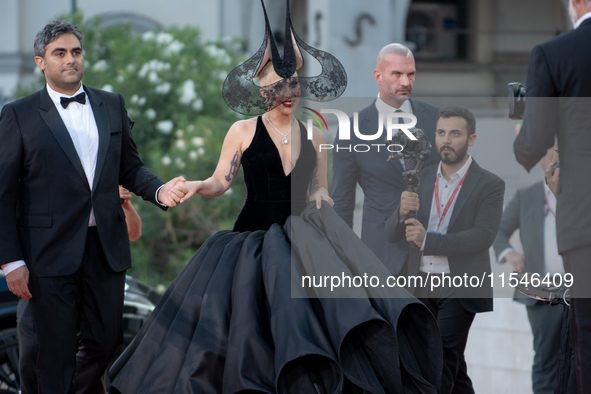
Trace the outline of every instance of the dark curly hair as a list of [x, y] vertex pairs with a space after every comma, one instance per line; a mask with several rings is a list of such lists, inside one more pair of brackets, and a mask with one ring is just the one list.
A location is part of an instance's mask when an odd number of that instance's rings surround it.
[[37, 33], [34, 43], [34, 56], [45, 57], [45, 50], [47, 45], [54, 41], [60, 36], [64, 34], [72, 34], [79, 40], [82, 46], [84, 35], [78, 27], [67, 21], [53, 21], [45, 26], [42, 30]]

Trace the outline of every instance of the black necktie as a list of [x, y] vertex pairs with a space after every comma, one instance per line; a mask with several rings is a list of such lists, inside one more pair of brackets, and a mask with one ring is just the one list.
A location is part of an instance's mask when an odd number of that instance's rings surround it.
[[85, 93], [83, 92], [73, 97], [60, 97], [60, 103], [64, 109], [66, 109], [70, 103], [75, 101], [79, 103], [85, 105], [86, 101]]

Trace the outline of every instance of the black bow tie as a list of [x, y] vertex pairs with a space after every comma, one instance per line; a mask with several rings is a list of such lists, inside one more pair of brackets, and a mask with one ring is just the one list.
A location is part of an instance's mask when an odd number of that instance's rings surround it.
[[86, 102], [86, 97], [84, 92], [81, 93], [73, 97], [60, 97], [60, 103], [64, 109], [66, 109], [70, 103], [75, 101], [79, 103], [84, 105]]

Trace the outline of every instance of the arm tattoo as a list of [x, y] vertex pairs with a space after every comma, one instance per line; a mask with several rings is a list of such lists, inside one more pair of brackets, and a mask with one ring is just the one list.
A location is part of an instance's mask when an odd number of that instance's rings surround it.
[[238, 152], [237, 150], [230, 163], [231, 165], [229, 172], [225, 177], [225, 180], [229, 182], [232, 180], [237, 171], [238, 167], [238, 161], [239, 157]]

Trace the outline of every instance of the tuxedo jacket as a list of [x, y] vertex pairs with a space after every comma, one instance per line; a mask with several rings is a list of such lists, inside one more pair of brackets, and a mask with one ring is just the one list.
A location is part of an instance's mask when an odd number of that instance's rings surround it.
[[94, 181], [91, 189], [80, 160], [70, 136], [46, 88], [26, 97], [8, 104], [2, 110], [0, 117], [0, 219], [0, 264], [24, 259], [32, 276], [44, 277], [70, 275], [76, 272], [81, 263], [86, 241], [90, 212], [93, 207], [98, 233], [109, 265], [116, 273], [131, 268], [130, 250], [124, 213], [120, 201], [118, 185], [122, 185], [141, 197], [154, 203], [156, 191], [163, 183], [142, 163], [131, 134], [129, 119], [121, 96], [84, 86], [96, 121], [99, 137], [98, 153]]
[[575, 30], [570, 31], [534, 48], [531, 54], [526, 85], [527, 91], [526, 107], [522, 129], [515, 141], [514, 148], [517, 160], [529, 171], [553, 144], [556, 135], [560, 156], [560, 176], [557, 191], [557, 208], [556, 212], [558, 248], [560, 253], [591, 245], [591, 183], [589, 179], [589, 170], [591, 166], [591, 74], [591, 52], [588, 47], [591, 40], [591, 20], [586, 20]]
[[[332, 189], [331, 196], [334, 201], [334, 209], [349, 226], [353, 227], [353, 214], [355, 207], [355, 195], [357, 183], [361, 186], [364, 196], [361, 238], [364, 242], [393, 274], [398, 273], [403, 267], [408, 251], [408, 246], [406, 242], [394, 244], [388, 242], [385, 236], [385, 222], [399, 202], [401, 194], [405, 189], [402, 173], [403, 167], [398, 159], [388, 160], [390, 154], [383, 146], [380, 151], [358, 152], [336, 149], [337, 145], [346, 146], [360, 144], [385, 143], [385, 141], [363, 141], [357, 138], [351, 129], [351, 141], [342, 141], [337, 138], [334, 142]], [[439, 108], [426, 102], [410, 99], [413, 113], [417, 119], [416, 127], [422, 129], [432, 146], [430, 157], [423, 168], [440, 162], [435, 150], [435, 132]], [[359, 113], [358, 122], [360, 131], [364, 134], [374, 134], [378, 128], [378, 112], [374, 102]], [[350, 125], [353, 127], [353, 118]]]
[[[407, 269], [407, 275], [418, 275], [421, 255], [440, 255], [448, 257], [451, 276], [476, 276], [481, 280], [491, 273], [489, 250], [494, 241], [501, 222], [505, 185], [502, 179], [482, 168], [473, 160], [462, 186], [457, 195], [446, 234], [428, 233], [426, 239], [423, 252], [417, 247], [410, 248]], [[462, 306], [470, 313], [492, 311], [492, 286], [486, 279], [481, 287], [456, 287], [455, 292]], [[417, 214], [417, 218], [427, 230], [438, 166], [431, 166], [420, 174], [420, 185], [417, 192], [420, 200], [420, 208]], [[399, 222], [399, 203], [386, 223], [386, 234], [389, 242], [405, 241], [405, 224]]]
[[[543, 180], [530, 186], [518, 189], [514, 196], [504, 209], [501, 224], [495, 241], [493, 245], [497, 259], [504, 250], [512, 247], [509, 241], [514, 232], [519, 229], [519, 234], [525, 258], [525, 272], [532, 273], [537, 273], [543, 276], [545, 272], [544, 231], [544, 224], [546, 212]], [[528, 305], [534, 305], [537, 300], [524, 296], [516, 290], [515, 295], [516, 300]]]

